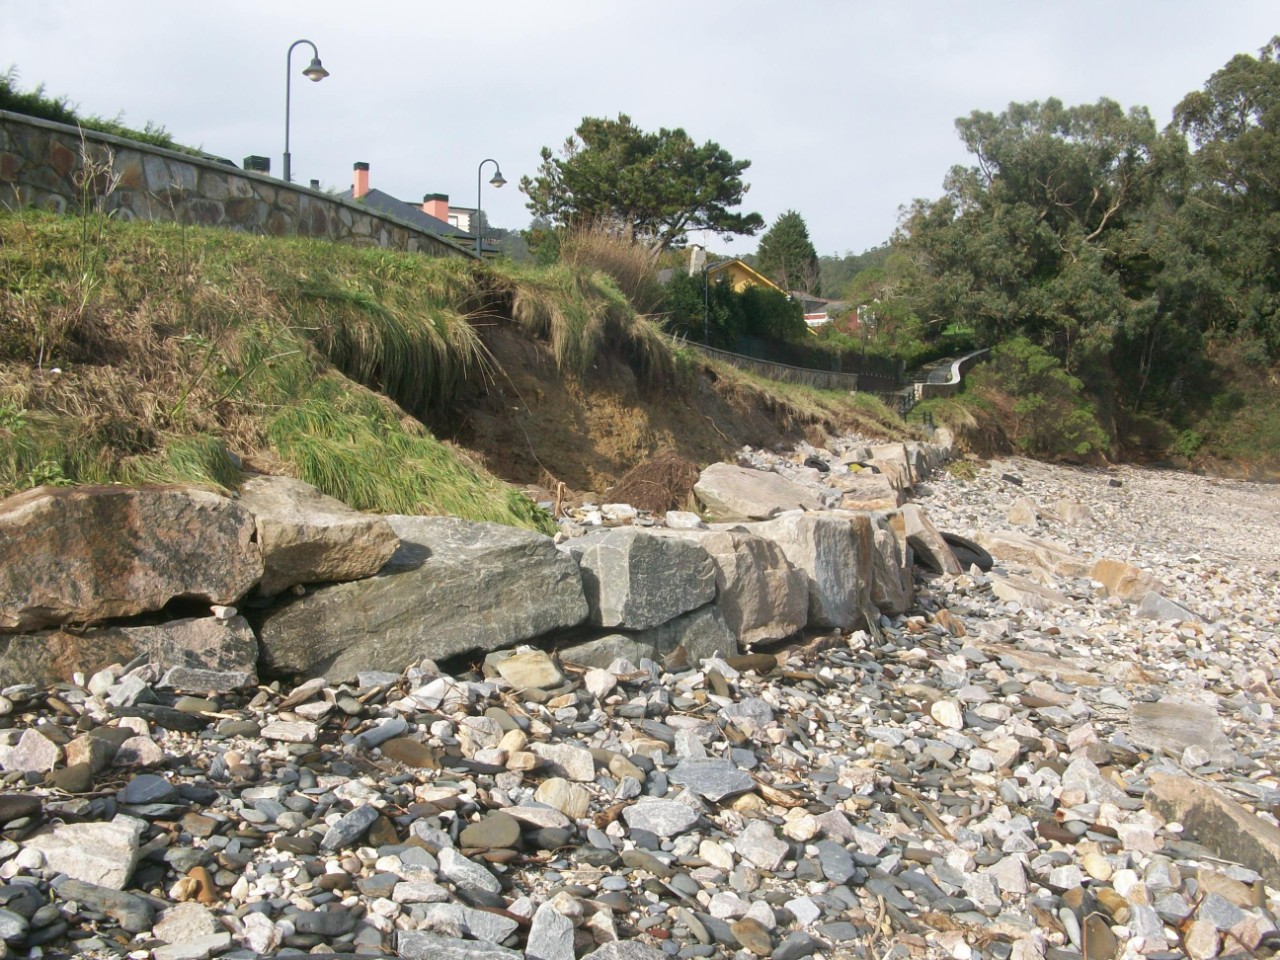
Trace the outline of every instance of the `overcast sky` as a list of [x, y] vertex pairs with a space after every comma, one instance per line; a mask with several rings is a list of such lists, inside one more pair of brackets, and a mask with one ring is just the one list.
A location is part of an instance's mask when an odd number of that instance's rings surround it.
[[[689, 0], [476, 0], [446, 3], [426, 0], [220, 0], [212, 3], [79, 0], [0, 0], [0, 69], [16, 65], [24, 89], [44, 81], [50, 94], [65, 94], [85, 113], [161, 124], [179, 141], [240, 162], [249, 154], [271, 155], [273, 174], [282, 172], [286, 51], [296, 38], [313, 40], [331, 77], [315, 85], [299, 75], [311, 57], [305, 45], [294, 51], [291, 138], [294, 180], [349, 187], [353, 161], [371, 163], [371, 184], [412, 203], [428, 192], [448, 193], [455, 204], [475, 206], [478, 163], [495, 157], [509, 183], [498, 191], [484, 183], [483, 207], [497, 226], [524, 227], [530, 218], [517, 180], [536, 171], [541, 146], [559, 146], [585, 116], [629, 115], [641, 128], [682, 127], [697, 141], [715, 140], [737, 158], [751, 160], [745, 206], [771, 221], [790, 208], [802, 213], [820, 254], [859, 252], [889, 238], [901, 207], [917, 197], [937, 197], [949, 166], [966, 160], [953, 121], [975, 109], [999, 111], [1009, 103], [1057, 97], [1071, 105], [1109, 97], [1126, 106], [1146, 105], [1163, 127], [1176, 103], [1239, 52], [1254, 54], [1280, 29], [1276, 0], [1145, 0], [921, 2], [868, 3], [852, 0], [740, 0], [734, 4]], [[756, 238], [712, 241], [712, 249], [729, 253], [753, 252]]]

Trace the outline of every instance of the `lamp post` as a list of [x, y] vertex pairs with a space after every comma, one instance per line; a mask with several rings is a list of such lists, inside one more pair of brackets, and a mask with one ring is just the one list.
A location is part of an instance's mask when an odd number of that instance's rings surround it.
[[501, 188], [507, 182], [502, 176], [498, 162], [489, 157], [480, 163], [477, 169], [477, 201], [475, 231], [476, 235], [476, 257], [482, 257], [481, 216], [481, 173], [483, 166], [487, 163], [493, 163], [495, 167], [495, 174], [489, 182], [494, 188]]
[[329, 75], [328, 71], [324, 68], [319, 58], [315, 44], [308, 40], [301, 39], [294, 42], [288, 49], [286, 68], [286, 108], [285, 131], [285, 146], [283, 158], [283, 178], [285, 182], [291, 182], [291, 156], [289, 146], [290, 108], [291, 86], [291, 58], [294, 48], [301, 44], [306, 44], [310, 46], [313, 52], [313, 57], [309, 66], [302, 71], [303, 75], [314, 82], [318, 82]]
[[704, 262], [702, 270], [702, 275], [704, 283], [704, 346], [709, 346], [709, 270], [710, 262]]

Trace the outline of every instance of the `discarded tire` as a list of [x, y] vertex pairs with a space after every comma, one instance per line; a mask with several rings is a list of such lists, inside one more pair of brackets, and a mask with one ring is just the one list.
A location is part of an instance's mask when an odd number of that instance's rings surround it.
[[972, 541], [955, 533], [942, 532], [941, 535], [951, 548], [953, 553], [960, 564], [966, 571], [974, 564], [983, 572], [989, 572], [994, 564], [993, 558], [985, 549]]
[[815, 469], [824, 474], [830, 472], [830, 466], [823, 460], [815, 456], [808, 456], [803, 462], [803, 466]]

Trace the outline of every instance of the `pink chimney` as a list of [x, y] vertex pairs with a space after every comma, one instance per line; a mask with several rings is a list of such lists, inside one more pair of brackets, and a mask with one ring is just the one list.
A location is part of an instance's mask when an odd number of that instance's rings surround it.
[[352, 198], [358, 199], [364, 197], [369, 191], [369, 163], [365, 162], [355, 162], [354, 165]]
[[448, 222], [449, 214], [449, 198], [447, 194], [426, 194], [423, 199], [422, 208], [423, 212], [440, 220]]

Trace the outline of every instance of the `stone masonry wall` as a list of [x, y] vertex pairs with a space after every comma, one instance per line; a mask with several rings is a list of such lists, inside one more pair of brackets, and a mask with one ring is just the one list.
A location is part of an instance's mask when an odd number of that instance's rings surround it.
[[[361, 246], [376, 246], [436, 256], [473, 257], [473, 252], [390, 216], [370, 211], [361, 204], [226, 164], [86, 130], [0, 110], [0, 206], [10, 209], [34, 207], [62, 213], [99, 208], [119, 219], [163, 220], [219, 227], [259, 234], [308, 236]], [[91, 165], [86, 174], [85, 156]]]

